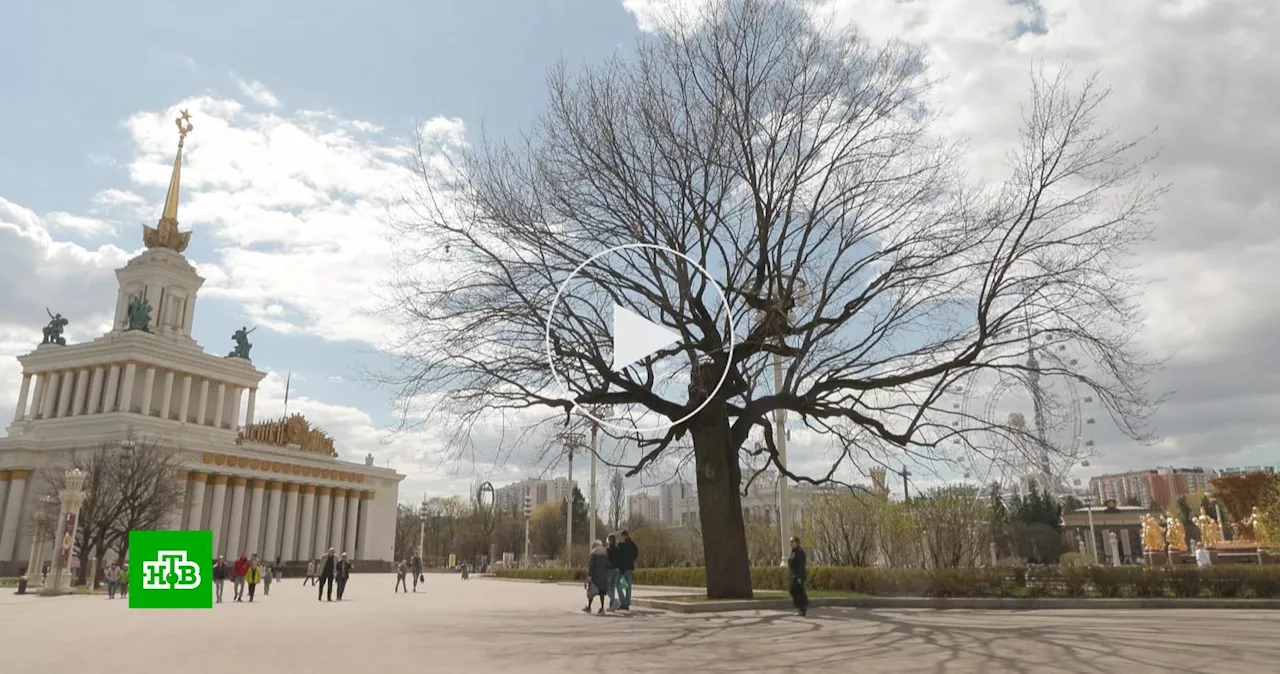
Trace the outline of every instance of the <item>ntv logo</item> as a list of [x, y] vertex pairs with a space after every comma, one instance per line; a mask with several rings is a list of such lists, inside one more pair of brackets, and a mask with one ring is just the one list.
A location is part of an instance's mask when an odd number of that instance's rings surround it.
[[198, 588], [201, 583], [200, 565], [195, 562], [187, 561], [187, 551], [158, 551], [158, 561], [143, 561], [143, 588], [147, 590], [189, 590]]

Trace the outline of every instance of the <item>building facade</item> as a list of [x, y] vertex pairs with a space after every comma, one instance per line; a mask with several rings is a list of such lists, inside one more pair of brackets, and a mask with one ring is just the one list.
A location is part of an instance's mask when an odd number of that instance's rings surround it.
[[638, 492], [630, 495], [627, 500], [628, 504], [628, 522], [633, 523], [641, 522], [650, 523], [661, 523], [660, 497], [647, 492]]
[[572, 496], [576, 483], [564, 477], [550, 479], [526, 479], [494, 490], [494, 500], [498, 511], [518, 517], [523, 511], [526, 495], [530, 498], [531, 505], [534, 509], [549, 502], [554, 503], [563, 503], [568, 501]]
[[1158, 506], [1165, 510], [1180, 497], [1211, 488], [1209, 479], [1213, 474], [1203, 468], [1186, 468], [1162, 467], [1154, 469], [1096, 476], [1089, 479], [1089, 489], [1098, 504], [1113, 500], [1120, 505], [1136, 501], [1140, 507]]
[[168, 529], [212, 530], [216, 552], [232, 557], [243, 552], [260, 554], [264, 559], [303, 560], [318, 556], [331, 545], [358, 560], [391, 560], [399, 483], [405, 476], [374, 465], [371, 454], [361, 463], [338, 460], [333, 441], [298, 415], [259, 423], [254, 417], [258, 385], [265, 375], [249, 361], [248, 331], [236, 332], [236, 349], [227, 357], [207, 353], [191, 336], [198, 292], [204, 281], [183, 254], [191, 234], [176, 229], [182, 146], [181, 139], [164, 208], [158, 227], [144, 227], [144, 250], [116, 272], [119, 285], [112, 330], [89, 342], [68, 345], [60, 334], [66, 322], [52, 315], [41, 344], [19, 359], [22, 373], [15, 416], [0, 444], [0, 575], [14, 575], [31, 558], [32, 516], [47, 487], [37, 476], [44, 470], [69, 467], [72, 453], [146, 443], [176, 454], [176, 476], [184, 490], [182, 505], [168, 517]]

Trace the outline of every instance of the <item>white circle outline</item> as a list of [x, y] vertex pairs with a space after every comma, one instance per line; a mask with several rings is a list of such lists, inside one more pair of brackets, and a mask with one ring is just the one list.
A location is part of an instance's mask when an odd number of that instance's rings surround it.
[[[622, 250], [649, 249], [671, 253], [685, 260], [709, 280], [716, 291], [726, 312], [726, 320], [728, 324], [728, 362], [732, 363], [735, 344], [731, 309], [724, 291], [707, 270], [687, 255], [662, 245], [643, 243], [633, 243], [615, 246], [596, 253], [579, 264], [559, 286], [547, 313], [544, 342], [547, 359], [553, 375], [564, 394], [570, 395], [569, 388], [555, 367], [551, 346], [550, 337], [553, 316], [561, 298], [566, 285], [586, 266], [596, 259]], [[726, 379], [730, 368], [725, 367], [718, 382], [702, 403], [691, 412], [678, 420], [654, 428], [626, 428], [612, 424], [591, 414], [579, 403], [573, 401], [573, 410], [585, 416], [598, 425], [625, 433], [658, 433], [684, 422], [696, 415], [707, 405], [722, 386]]]

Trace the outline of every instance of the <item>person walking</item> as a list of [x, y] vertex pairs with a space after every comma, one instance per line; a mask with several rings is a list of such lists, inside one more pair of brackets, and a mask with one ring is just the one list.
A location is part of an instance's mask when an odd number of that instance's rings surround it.
[[115, 562], [110, 562], [104, 571], [104, 577], [107, 583], [108, 599], [114, 599], [116, 592], [118, 588], [121, 575], [121, 570]]
[[255, 554], [249, 562], [249, 567], [245, 576], [245, 581], [248, 587], [248, 592], [249, 602], [252, 603], [254, 599], [257, 584], [262, 581], [263, 574], [261, 564]]
[[[407, 594], [409, 590], [406, 583], [406, 574], [410, 568], [407, 560], [401, 560], [397, 565], [396, 569], [397, 573], [396, 587], [393, 593], [398, 593], [402, 586]], [[417, 578], [415, 574], [414, 581], [414, 590], [416, 593]]]
[[309, 580], [313, 587], [316, 583], [317, 561], [314, 559], [309, 561], [306, 570], [306, 574], [302, 583], [305, 587]]
[[606, 551], [609, 565], [608, 570], [607, 593], [609, 601], [609, 611], [615, 611], [618, 607], [618, 585], [620, 577], [619, 567], [620, 553], [617, 543], [617, 536], [611, 533], [607, 537]]
[[344, 591], [352, 569], [352, 565], [348, 558], [347, 553], [343, 552], [335, 567], [334, 576], [337, 586], [337, 598], [339, 602], [343, 599]]
[[278, 555], [272, 568], [273, 572], [275, 575], [274, 581], [278, 582], [282, 580], [282, 575], [283, 565], [281, 557]]
[[620, 590], [619, 591], [619, 610], [626, 611], [630, 610], [634, 572], [638, 556], [638, 548], [626, 529], [621, 532], [622, 540], [618, 545], [619, 549], [618, 565]]
[[597, 539], [593, 542], [587, 570], [587, 606], [582, 610], [590, 615], [594, 600], [598, 595], [600, 602], [599, 615], [603, 615], [605, 611], [606, 588], [610, 577], [608, 555], [606, 547]]
[[412, 582], [413, 586], [413, 591], [416, 593], [419, 582], [425, 579], [422, 577], [423, 569], [423, 561], [420, 553], [416, 551], [412, 558], [410, 568], [413, 574], [413, 578]]
[[1210, 567], [1212, 564], [1211, 556], [1203, 541], [1198, 541], [1196, 545], [1195, 558], [1198, 569], [1204, 569]]
[[223, 593], [224, 585], [230, 571], [226, 563], [224, 556], [219, 555], [215, 561], [212, 570], [212, 576], [215, 589], [216, 602], [221, 604], [223, 597]]
[[788, 562], [788, 567], [790, 574], [790, 585], [789, 590], [794, 606], [797, 610], [799, 616], [806, 616], [809, 600], [805, 587], [805, 583], [807, 579], [807, 557], [798, 537], [790, 538], [791, 552]]
[[128, 563], [126, 562], [121, 565], [120, 592], [121, 599], [127, 597], [130, 579], [129, 578], [129, 570]]
[[264, 596], [269, 596], [270, 587], [275, 577], [276, 569], [271, 565], [269, 564], [264, 566], [264, 571], [262, 579], [264, 590]]
[[328, 595], [327, 600], [332, 601], [334, 577], [336, 562], [335, 549], [330, 546], [321, 564], [316, 565], [319, 569], [318, 594], [318, 601], [324, 599], [326, 587], [328, 588]]
[[246, 576], [249, 570], [249, 561], [246, 556], [242, 553], [233, 565], [232, 570], [232, 575], [234, 595], [234, 601], [238, 602], [242, 602], [244, 593]]

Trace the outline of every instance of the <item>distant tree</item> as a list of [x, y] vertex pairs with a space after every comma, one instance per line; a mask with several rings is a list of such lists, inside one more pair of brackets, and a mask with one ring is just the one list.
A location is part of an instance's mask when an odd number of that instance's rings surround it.
[[616, 531], [621, 527], [625, 510], [625, 485], [624, 478], [621, 471], [615, 471], [612, 476], [610, 483], [610, 495], [609, 528]]
[[1213, 498], [1219, 503], [1229, 516], [1230, 521], [1239, 522], [1249, 517], [1253, 507], [1266, 511], [1271, 507], [1275, 494], [1280, 488], [1280, 475], [1261, 472], [1211, 477], [1210, 482], [1213, 488]]
[[395, 560], [402, 560], [410, 558], [418, 544], [420, 532], [420, 519], [418, 513], [419, 507], [415, 504], [402, 502], [397, 504], [393, 550], [393, 556]]
[[965, 485], [932, 489], [913, 499], [909, 506], [920, 533], [922, 551], [926, 565], [935, 568], [975, 566], [988, 551], [991, 540], [991, 505], [981, 497], [977, 489]]
[[566, 526], [566, 521], [562, 504], [549, 502], [535, 508], [529, 526], [531, 553], [554, 558], [559, 557], [564, 549]]
[[802, 530], [806, 548], [815, 560], [825, 564], [839, 566], [869, 566], [875, 564], [877, 549], [876, 544], [878, 515], [877, 509], [883, 506], [884, 500], [866, 493], [842, 491], [833, 491], [819, 494], [813, 497], [803, 511]]
[[688, 549], [678, 530], [666, 527], [654, 526], [653, 527], [633, 528], [628, 531], [640, 550], [636, 566], [643, 568], [666, 568], [680, 565], [689, 559]]

